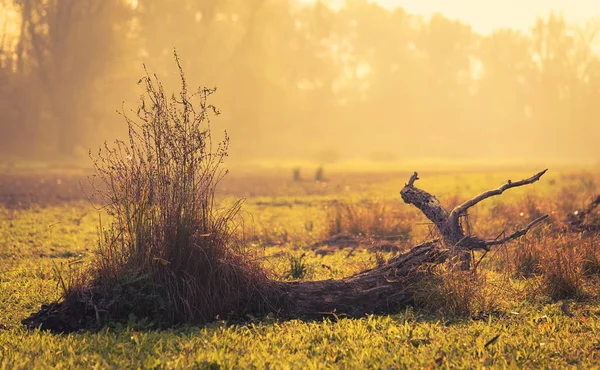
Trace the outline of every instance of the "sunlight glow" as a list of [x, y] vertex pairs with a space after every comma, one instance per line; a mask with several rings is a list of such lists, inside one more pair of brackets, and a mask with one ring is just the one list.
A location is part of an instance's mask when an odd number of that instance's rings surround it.
[[[600, 19], [600, 2], [585, 0], [486, 0], [370, 0], [370, 2], [378, 4], [385, 8], [390, 9], [401, 7], [410, 13], [427, 17], [438, 12], [445, 16], [471, 25], [477, 33], [488, 34], [499, 28], [511, 28], [527, 30], [533, 25], [537, 17], [546, 17], [551, 11], [562, 12], [567, 20], [574, 23], [581, 23], [587, 20]], [[327, 0], [323, 1], [334, 8], [342, 7], [346, 0]], [[311, 3], [316, 0], [299, 0], [300, 2]]]

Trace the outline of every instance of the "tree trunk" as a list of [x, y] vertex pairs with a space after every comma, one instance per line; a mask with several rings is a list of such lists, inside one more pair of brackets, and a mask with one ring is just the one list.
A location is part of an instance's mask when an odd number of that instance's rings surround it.
[[448, 257], [446, 251], [438, 241], [430, 241], [415, 247], [408, 252], [393, 258], [384, 266], [364, 271], [352, 276], [339, 280], [280, 282], [279, 287], [283, 293], [283, 302], [282, 313], [294, 317], [316, 317], [337, 314], [345, 314], [351, 316], [358, 316], [368, 313], [374, 313], [397, 312], [402, 308], [413, 304], [413, 291], [415, 283], [422, 278], [424, 266], [440, 263]]

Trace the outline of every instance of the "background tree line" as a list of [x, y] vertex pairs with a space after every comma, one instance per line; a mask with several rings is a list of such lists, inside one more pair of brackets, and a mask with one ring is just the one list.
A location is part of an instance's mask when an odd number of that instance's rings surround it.
[[391, 11], [363, 0], [348, 0], [345, 7], [335, 12], [319, 1], [309, 6], [282, 0], [177, 0], [117, 0], [0, 0], [0, 152], [4, 155], [35, 158], [70, 158], [124, 131], [124, 121], [114, 112], [126, 101], [125, 109], [134, 108], [138, 93], [135, 83], [142, 74], [142, 62], [168, 84], [178, 83], [172, 52], [176, 47], [190, 82], [218, 88], [214, 102], [223, 112], [217, 127], [227, 129], [232, 141], [232, 156], [237, 159], [291, 158], [326, 159], [345, 158], [396, 159], [429, 157], [446, 158], [559, 158], [573, 160], [600, 160], [600, 57], [594, 50], [596, 23], [573, 28], [557, 13], [534, 21], [528, 33], [503, 28], [490, 35], [477, 35], [469, 26], [437, 14], [428, 19], [409, 14], [399, 7]]

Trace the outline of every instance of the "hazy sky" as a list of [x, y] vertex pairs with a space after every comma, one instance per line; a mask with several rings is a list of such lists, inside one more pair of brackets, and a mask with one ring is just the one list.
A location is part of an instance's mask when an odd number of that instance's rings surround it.
[[[392, 7], [401, 6], [411, 13], [427, 16], [439, 12], [450, 18], [456, 18], [472, 25], [474, 30], [481, 33], [488, 33], [496, 28], [507, 27], [526, 29], [532, 26], [538, 16], [547, 16], [551, 10], [564, 11], [564, 15], [569, 21], [580, 22], [586, 19], [600, 19], [600, 1], [596, 0], [371, 0], [391, 9]], [[332, 0], [331, 2], [343, 3], [345, 0]], [[300, 0], [308, 2], [315, 0]]]

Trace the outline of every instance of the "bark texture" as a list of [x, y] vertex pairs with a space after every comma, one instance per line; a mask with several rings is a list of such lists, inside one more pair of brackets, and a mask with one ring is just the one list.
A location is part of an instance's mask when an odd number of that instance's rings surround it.
[[352, 316], [359, 316], [368, 313], [381, 313], [398, 312], [401, 308], [412, 305], [415, 285], [426, 273], [427, 267], [444, 261], [448, 254], [439, 241], [430, 241], [415, 247], [408, 252], [395, 257], [384, 266], [364, 271], [344, 279], [336, 280], [281, 282], [279, 286], [284, 295], [284, 301], [283, 313], [293, 317], [316, 317], [336, 314]]

